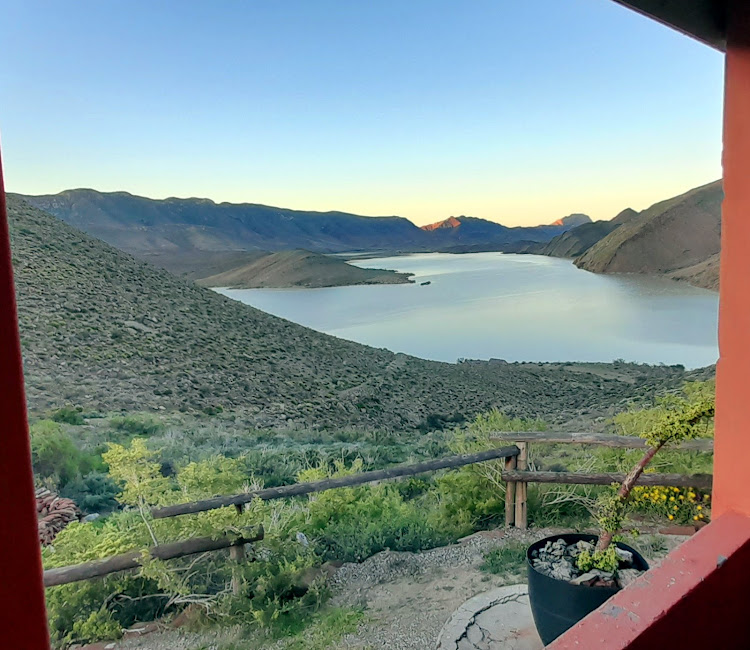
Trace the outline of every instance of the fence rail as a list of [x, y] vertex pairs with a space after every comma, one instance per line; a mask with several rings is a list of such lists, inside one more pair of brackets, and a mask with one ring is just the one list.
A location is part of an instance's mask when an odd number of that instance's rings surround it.
[[153, 509], [151, 513], [154, 518], [163, 518], [196, 513], [229, 506], [242, 506], [256, 499], [271, 500], [319, 492], [336, 488], [347, 487], [383, 480], [408, 476], [444, 469], [454, 468], [486, 461], [515, 456], [519, 454], [519, 449], [515, 445], [472, 454], [466, 454], [404, 466], [366, 472], [358, 474], [259, 490], [231, 496], [220, 497], [199, 501]]
[[[443, 469], [450, 469], [500, 459], [505, 460], [501, 478], [506, 483], [505, 510], [506, 526], [527, 527], [527, 486], [529, 482], [583, 485], [605, 485], [622, 482], [626, 475], [618, 473], [589, 473], [528, 471], [528, 445], [534, 443], [597, 445], [616, 448], [641, 449], [646, 447], [645, 441], [639, 438], [591, 433], [541, 432], [508, 433], [497, 432], [490, 435], [491, 439], [515, 444], [472, 454], [468, 454], [312, 482], [294, 484], [153, 509], [150, 514], [155, 518], [164, 518], [196, 513], [231, 506], [241, 512], [244, 505], [256, 499], [267, 500], [286, 498], [425, 473]], [[48, 587], [105, 576], [112, 573], [137, 568], [142, 562], [142, 551], [131, 552], [87, 563], [45, 570], [43, 583]], [[245, 544], [263, 539], [263, 528], [259, 528], [247, 537], [198, 538], [151, 547], [147, 552], [151, 557], [165, 560], [229, 548], [231, 557], [238, 562], [243, 560]], [[712, 475], [642, 474], [637, 485], [688, 487], [711, 489]], [[713, 441], [700, 439], [686, 442], [674, 448], [685, 451], [713, 452]], [[234, 579], [232, 588], [237, 592], [238, 582]]]
[[[626, 473], [587, 473], [543, 471], [502, 471], [501, 476], [506, 483], [514, 482], [525, 483], [531, 482], [582, 485], [610, 485], [614, 483], [621, 483], [626, 477]], [[645, 486], [692, 487], [702, 489], [712, 489], [712, 476], [704, 474], [686, 475], [667, 473], [660, 474], [652, 473], [644, 473], [639, 478], [635, 485]]]
[[[118, 555], [103, 559], [81, 564], [51, 569], [44, 571], [44, 587], [56, 586], [108, 575], [112, 573], [133, 569], [141, 566], [143, 555], [142, 551], [133, 551], [128, 553]], [[223, 537], [218, 539], [206, 538], [195, 538], [184, 541], [161, 545], [150, 548], [147, 553], [151, 558], [165, 560], [174, 559], [205, 552], [209, 552], [239, 546], [264, 539], [264, 529], [260, 525], [255, 531], [244, 536], [238, 537]]]
[[[645, 440], [638, 437], [602, 434], [582, 432], [542, 432], [502, 433], [498, 432], [489, 435], [492, 440], [532, 443], [571, 443], [602, 446], [614, 448], [639, 449], [644, 449], [648, 446]], [[713, 439], [697, 439], [683, 442], [670, 448], [677, 450], [690, 451], [713, 452]]]

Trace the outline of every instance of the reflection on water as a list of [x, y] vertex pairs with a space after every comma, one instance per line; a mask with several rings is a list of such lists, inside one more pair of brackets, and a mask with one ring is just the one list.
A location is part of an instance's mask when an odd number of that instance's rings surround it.
[[[717, 325], [718, 297], [715, 293], [664, 279], [634, 275], [624, 276], [596, 275], [577, 269], [570, 261], [538, 256], [485, 253], [458, 255], [432, 253], [357, 261], [358, 266], [391, 269], [414, 273], [415, 285], [384, 285], [311, 289], [218, 290], [224, 294], [265, 311], [335, 336], [425, 358], [452, 362], [459, 358], [501, 358], [510, 361], [609, 361], [618, 358], [637, 362], [683, 364], [690, 368], [713, 364], [717, 358]], [[427, 287], [419, 282], [432, 281]]]

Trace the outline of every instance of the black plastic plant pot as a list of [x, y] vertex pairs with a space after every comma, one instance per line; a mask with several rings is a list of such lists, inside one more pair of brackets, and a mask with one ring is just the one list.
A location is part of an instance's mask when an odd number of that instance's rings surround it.
[[[597, 536], [588, 534], [560, 534], [540, 540], [529, 547], [527, 554], [529, 599], [536, 628], [543, 643], [547, 645], [601, 605], [618, 591], [620, 587], [598, 587], [582, 585], [574, 585], [568, 582], [552, 578], [536, 570], [531, 563], [531, 551], [542, 549], [547, 542], [562, 539], [569, 545], [580, 541], [596, 542]], [[636, 550], [625, 544], [617, 543], [618, 547], [633, 553], [633, 568], [645, 571], [649, 568], [647, 562]]]

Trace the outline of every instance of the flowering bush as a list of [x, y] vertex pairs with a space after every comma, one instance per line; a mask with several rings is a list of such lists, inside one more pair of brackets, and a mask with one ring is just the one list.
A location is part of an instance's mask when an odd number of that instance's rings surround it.
[[710, 494], [691, 488], [663, 487], [635, 487], [631, 495], [633, 509], [642, 513], [666, 518], [671, 521], [682, 524], [692, 524], [698, 522], [710, 520]]

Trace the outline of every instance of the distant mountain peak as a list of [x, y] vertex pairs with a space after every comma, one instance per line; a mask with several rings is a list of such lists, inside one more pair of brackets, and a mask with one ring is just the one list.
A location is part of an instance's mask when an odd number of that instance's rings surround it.
[[550, 225], [557, 226], [566, 226], [573, 227], [592, 222], [592, 219], [588, 215], [580, 213], [574, 213], [555, 221]]
[[623, 210], [614, 217], [611, 221], [614, 223], [618, 223], [622, 224], [638, 216], [638, 212], [628, 207]]
[[422, 230], [427, 231], [431, 231], [440, 229], [451, 228], [456, 228], [461, 226], [461, 221], [457, 218], [452, 216], [447, 219], [423, 226], [421, 228]]

